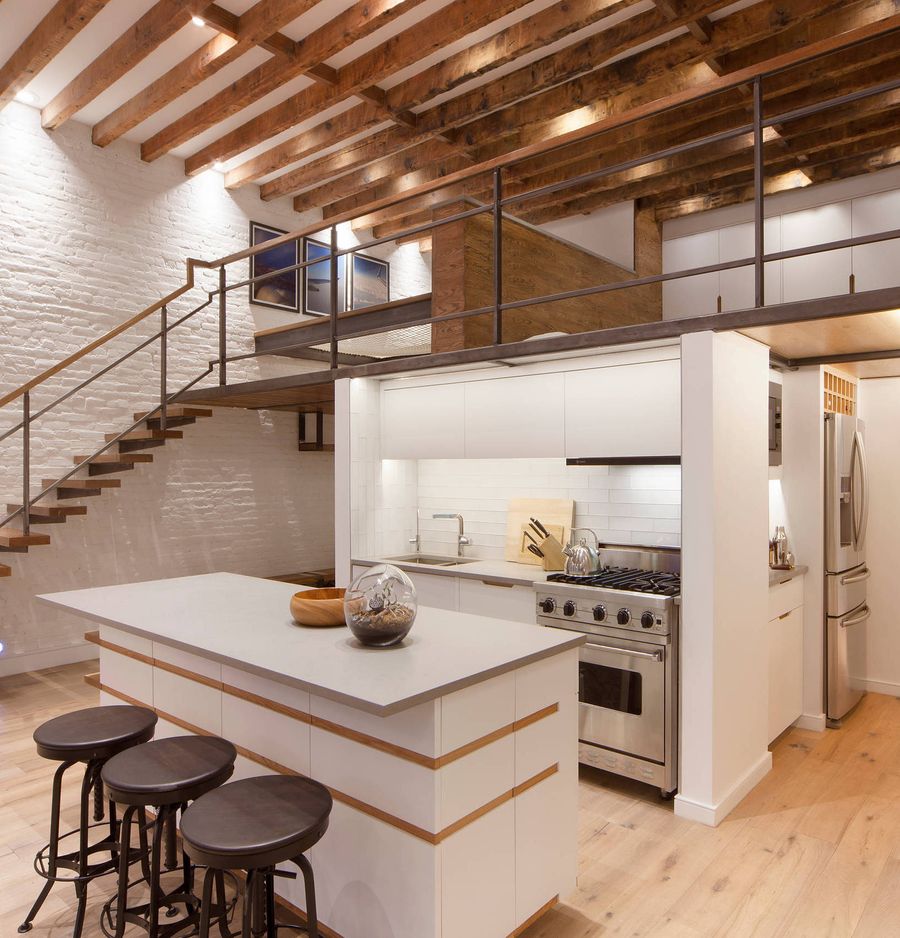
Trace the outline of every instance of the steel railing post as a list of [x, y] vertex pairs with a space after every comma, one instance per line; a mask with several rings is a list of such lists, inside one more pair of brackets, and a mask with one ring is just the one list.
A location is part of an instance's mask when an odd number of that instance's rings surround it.
[[227, 377], [226, 348], [226, 273], [224, 265], [219, 268], [219, 363], [219, 386], [225, 386]]
[[332, 225], [330, 241], [330, 368], [337, 369], [338, 355], [337, 325], [338, 305], [338, 260], [337, 253], [338, 247], [336, 226]]
[[168, 326], [167, 307], [165, 303], [161, 308], [160, 355], [160, 428], [164, 432], [167, 427], [167, 336]]
[[30, 425], [31, 421], [30, 408], [30, 391], [26, 390], [22, 397], [23, 423], [22, 488], [22, 502], [23, 506], [22, 523], [22, 530], [25, 535], [30, 534]]
[[502, 344], [502, 304], [503, 300], [502, 265], [502, 186], [501, 167], [496, 167], [493, 174], [493, 250], [494, 254], [493, 273], [493, 341], [495, 345]]
[[765, 275], [764, 196], [765, 168], [763, 142], [763, 97], [761, 76], [753, 81], [753, 124], [754, 146], [754, 255], [755, 307], [760, 308], [765, 305]]

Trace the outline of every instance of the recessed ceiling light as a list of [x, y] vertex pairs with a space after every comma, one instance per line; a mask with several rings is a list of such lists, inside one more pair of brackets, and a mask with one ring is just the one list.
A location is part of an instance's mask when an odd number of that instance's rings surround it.
[[35, 93], [26, 89], [22, 89], [16, 93], [16, 100], [28, 104], [33, 105], [37, 103], [37, 97]]
[[194, 26], [200, 28], [206, 26], [206, 21], [201, 17], [197, 15], [193, 15], [191, 21]]
[[213, 165], [213, 169], [219, 172], [225, 172], [226, 168], [225, 163], [220, 161], [216, 161]]

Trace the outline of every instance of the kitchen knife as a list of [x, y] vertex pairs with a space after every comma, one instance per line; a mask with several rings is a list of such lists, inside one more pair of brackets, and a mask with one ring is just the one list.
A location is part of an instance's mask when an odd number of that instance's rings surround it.
[[539, 558], [543, 559], [544, 555], [534, 544], [528, 544], [527, 547], [528, 550]]
[[539, 546], [539, 541], [536, 540], [528, 531], [523, 528], [523, 533], [535, 546]]
[[550, 536], [549, 532], [537, 518], [530, 518], [530, 520], [536, 527], [541, 535], [545, 538]]

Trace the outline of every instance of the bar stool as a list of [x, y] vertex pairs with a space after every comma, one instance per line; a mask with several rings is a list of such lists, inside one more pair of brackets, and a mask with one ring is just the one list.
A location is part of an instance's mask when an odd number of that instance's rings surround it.
[[[164, 893], [161, 886], [162, 842], [166, 833], [166, 870], [178, 870], [175, 855], [175, 823], [178, 811], [186, 808], [188, 803], [224, 783], [233, 774], [236, 749], [231, 743], [218, 737], [184, 736], [153, 741], [119, 754], [107, 762], [102, 771], [102, 778], [111, 799], [125, 807], [120, 825], [120, 859], [131, 838], [131, 827], [136, 813], [152, 807], [156, 812], [148, 864], [142, 865], [142, 878], [129, 884], [127, 862], [120, 860], [118, 892], [105, 904], [101, 914], [101, 928], [107, 936], [123, 937], [127, 923], [142, 926], [151, 938], [164, 938], [196, 923], [198, 916], [198, 902], [193, 893], [193, 870], [189, 858], [183, 853], [181, 886]], [[148, 902], [128, 907], [128, 891], [142, 880], [150, 886]], [[185, 914], [176, 921], [159, 924], [160, 907], [165, 907], [169, 917], [177, 914], [177, 904], [185, 905]], [[115, 918], [111, 913], [115, 903]]]
[[[95, 844], [89, 844], [89, 831], [100, 826], [104, 819], [103, 790], [99, 775], [106, 761], [119, 752], [152, 739], [157, 721], [156, 714], [145, 708], [133, 706], [100, 706], [76, 711], [45, 721], [33, 733], [39, 756], [61, 763], [54, 774], [52, 789], [50, 840], [35, 856], [34, 869], [46, 882], [26, 918], [18, 928], [19, 934], [31, 931], [33, 920], [56, 882], [73, 882], [78, 902], [73, 932], [74, 938], [79, 938], [83, 928], [89, 881], [114, 871], [120, 865], [118, 827], [114, 802], [109, 802], [109, 833]], [[79, 827], [61, 837], [59, 833], [62, 778], [66, 771], [76, 763], [86, 763], [81, 788]], [[69, 838], [78, 837], [78, 850], [60, 854], [60, 843]], [[138, 852], [129, 849], [123, 857], [126, 866], [139, 857]], [[109, 859], [93, 863], [96, 854], [110, 852]], [[94, 799], [93, 825], [89, 817], [92, 791]], [[60, 870], [72, 871], [72, 876], [61, 874]]]
[[[319, 938], [313, 870], [305, 854], [326, 832], [333, 803], [331, 793], [321, 784], [308, 778], [272, 775], [236, 781], [213, 791], [194, 802], [182, 816], [181, 830], [184, 849], [196, 864], [206, 865], [198, 937], [208, 938], [211, 917], [215, 914], [223, 935], [224, 896], [220, 876], [222, 870], [244, 870], [246, 875], [243, 893], [242, 938], [275, 937], [278, 928], [292, 927], [276, 924], [273, 880], [276, 875], [294, 878], [297, 874], [276, 870], [276, 864], [289, 861], [299, 867], [304, 877], [307, 917], [306, 932], [310, 938]], [[213, 906], [212, 891], [214, 879], [217, 885], [217, 902]]]

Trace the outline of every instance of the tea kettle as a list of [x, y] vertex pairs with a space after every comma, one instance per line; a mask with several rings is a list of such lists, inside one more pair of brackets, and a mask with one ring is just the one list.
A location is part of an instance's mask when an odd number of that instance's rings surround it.
[[[599, 564], [599, 541], [596, 534], [592, 529], [582, 528], [572, 528], [569, 544], [562, 549], [566, 557], [565, 570], [566, 575], [573, 576], [587, 576], [597, 571]], [[584, 538], [580, 538], [578, 544], [573, 546], [574, 535], [576, 531], [587, 531], [594, 539], [594, 548], [587, 546]]]

